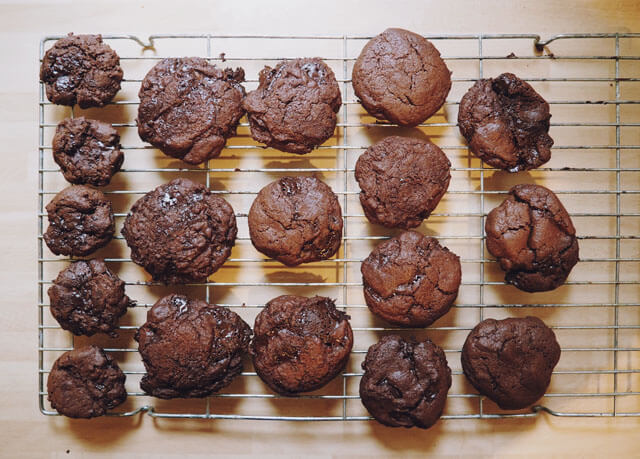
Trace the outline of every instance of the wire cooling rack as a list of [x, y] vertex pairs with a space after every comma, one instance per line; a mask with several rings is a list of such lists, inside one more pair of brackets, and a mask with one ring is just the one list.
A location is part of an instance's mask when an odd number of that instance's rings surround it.
[[[133, 416], [144, 412], [153, 417], [291, 420], [371, 420], [358, 398], [361, 362], [368, 347], [387, 332], [419, 337], [427, 335], [444, 348], [454, 377], [443, 419], [533, 417], [544, 411], [556, 416], [640, 416], [640, 288], [639, 275], [640, 185], [640, 34], [562, 34], [544, 40], [533, 34], [495, 35], [427, 35], [439, 49], [453, 74], [453, 88], [443, 109], [416, 129], [404, 129], [375, 121], [362, 110], [351, 89], [350, 76], [355, 59], [370, 36], [270, 36], [154, 35], [145, 40], [133, 35], [104, 35], [105, 40], [119, 53], [126, 77], [115, 101], [102, 109], [79, 110], [49, 104], [40, 83], [39, 120], [38, 260], [39, 408], [45, 415], [57, 415], [46, 400], [46, 379], [52, 364], [61, 353], [85, 342], [98, 343], [114, 356], [127, 375], [128, 400], [109, 416]], [[220, 393], [204, 399], [166, 401], [147, 397], [138, 387], [144, 371], [132, 334], [144, 322], [146, 311], [159, 297], [176, 290], [235, 310], [250, 324], [266, 301], [282, 293], [331, 296], [350, 315], [356, 341], [350, 363], [343, 373], [323, 389], [292, 399], [270, 393], [246, 360], [244, 373]], [[248, 91], [256, 87], [258, 70], [282, 59], [303, 56], [320, 56], [333, 68], [341, 87], [343, 100], [335, 136], [312, 153], [301, 157], [264, 148], [252, 141], [245, 118], [221, 156], [197, 168], [167, 157], [139, 140], [136, 128], [137, 92], [143, 76], [162, 57], [201, 55], [217, 65], [245, 67]], [[362, 213], [353, 174], [355, 161], [368, 145], [390, 134], [428, 137], [446, 152], [453, 164], [450, 189], [434, 213], [418, 230], [435, 237], [462, 257], [463, 279], [458, 300], [451, 312], [427, 329], [395, 329], [371, 316], [363, 300], [359, 264], [376, 244], [397, 232], [370, 225]], [[79, 338], [61, 329], [48, 312], [47, 287], [69, 260], [51, 255], [42, 239], [46, 218], [44, 206], [66, 184], [51, 157], [51, 140], [57, 123], [65, 117], [80, 115], [112, 122], [120, 132], [126, 156], [124, 168], [103, 191], [113, 200], [118, 231], [115, 240], [92, 256], [101, 257], [126, 281], [128, 295], [138, 301], [122, 319], [118, 339], [101, 336]], [[238, 219], [239, 237], [229, 261], [205, 283], [170, 287], [149, 282], [149, 276], [132, 262], [119, 231], [130, 205], [144, 193], [179, 175], [202, 181], [233, 204]], [[527, 294], [503, 283], [503, 274], [484, 249], [484, 221], [488, 211], [499, 203], [512, 185], [526, 182], [544, 184], [556, 192], [571, 214], [580, 240], [581, 259], [566, 284], [552, 292]], [[509, 70], [532, 84], [550, 102], [552, 115], [553, 157], [543, 168], [513, 175], [491, 169], [469, 154], [455, 123], [460, 96], [479, 78], [495, 76]], [[480, 319], [530, 315], [542, 317], [554, 330], [563, 349], [547, 395], [531, 409], [507, 413], [478, 395], [462, 376], [459, 353], [467, 333]], [[341, 250], [335, 258], [290, 269], [263, 257], [249, 244], [246, 214], [259, 188], [286, 174], [313, 174], [327, 182], [339, 196], [344, 216], [344, 232]], [[46, 50], [60, 35], [41, 40], [40, 58]]]

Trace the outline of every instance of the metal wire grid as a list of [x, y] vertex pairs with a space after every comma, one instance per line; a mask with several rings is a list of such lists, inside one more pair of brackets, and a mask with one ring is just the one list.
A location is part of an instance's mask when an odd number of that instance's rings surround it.
[[[613, 342], [591, 346], [563, 347], [563, 352], [608, 353], [613, 355], [611, 369], [555, 370], [554, 375], [570, 375], [580, 378], [594, 375], [613, 376], [613, 391], [548, 393], [545, 402], [554, 398], [567, 399], [601, 398], [612, 402], [609, 409], [588, 411], [552, 409], [544, 405], [537, 405], [528, 412], [508, 413], [488, 410], [482, 398], [470, 390], [449, 394], [450, 398], [477, 400], [477, 409], [470, 413], [444, 414], [443, 419], [515, 417], [532, 417], [543, 411], [558, 416], [640, 416], [640, 411], [620, 409], [621, 399], [640, 396], [637, 384], [627, 384], [627, 390], [619, 389], [619, 380], [623, 375], [635, 379], [640, 373], [638, 365], [623, 369], [619, 367], [619, 354], [639, 352], [640, 347], [619, 344], [620, 331], [640, 329], [640, 323], [620, 324], [621, 308], [638, 311], [637, 299], [621, 302], [621, 286], [640, 286], [637, 275], [628, 280], [621, 279], [621, 263], [638, 263], [640, 259], [632, 250], [629, 256], [622, 256], [621, 241], [638, 239], [637, 234], [622, 234], [621, 222], [622, 217], [640, 217], [640, 212], [623, 212], [621, 197], [640, 193], [638, 189], [622, 189], [621, 173], [632, 173], [636, 186], [640, 167], [622, 167], [621, 154], [624, 150], [640, 151], [640, 145], [621, 143], [621, 129], [640, 126], [640, 116], [634, 116], [634, 122], [623, 122], [622, 107], [640, 104], [639, 98], [621, 99], [621, 82], [639, 82], [640, 78], [621, 78], [620, 61], [640, 61], [640, 56], [620, 54], [620, 40], [640, 38], [640, 34], [562, 34], [542, 42], [539, 36], [530, 34], [484, 35], [433, 35], [426, 38], [444, 41], [469, 41], [477, 43], [477, 55], [443, 56], [447, 62], [468, 60], [477, 63], [478, 78], [453, 78], [454, 82], [472, 82], [484, 76], [483, 68], [486, 61], [499, 61], [507, 59], [548, 60], [554, 65], [572, 60], [614, 62], [615, 77], [555, 77], [523, 78], [531, 82], [560, 82], [574, 84], [589, 82], [609, 82], [615, 86], [615, 99], [606, 100], [570, 99], [550, 101], [551, 105], [614, 105], [616, 122], [552, 122], [552, 126], [607, 128], [615, 128], [615, 144], [555, 145], [554, 150], [594, 150], [615, 151], [615, 167], [541, 167], [542, 173], [567, 172], [607, 172], [615, 174], [615, 189], [572, 190], [556, 191], [561, 195], [587, 194], [615, 196], [615, 208], [604, 212], [572, 212], [573, 217], [615, 217], [615, 234], [587, 234], [579, 228], [579, 240], [615, 241], [615, 257], [581, 258], [582, 263], [610, 262], [615, 264], [613, 280], [571, 280], [566, 284], [614, 286], [613, 301], [587, 302], [541, 302], [525, 306], [539, 308], [608, 308], [614, 311], [613, 323], [590, 325], [563, 325], [552, 327], [558, 330], [585, 330], [594, 335], [613, 331]], [[334, 264], [339, 270], [335, 282], [209, 282], [192, 285], [203, 288], [208, 302], [212, 286], [245, 289], [260, 287], [333, 287], [341, 299], [338, 305], [348, 311], [367, 306], [349, 301], [349, 290], [362, 284], [350, 279], [348, 266], [359, 264], [363, 257], [351, 256], [349, 250], [353, 242], [386, 239], [388, 235], [362, 235], [353, 233], [349, 228], [364, 217], [362, 213], [349, 211], [349, 198], [357, 196], [358, 190], [349, 190], [354, 168], [348, 162], [348, 152], [367, 148], [353, 143], [349, 130], [374, 127], [384, 129], [390, 126], [383, 123], [351, 121], [358, 102], [350, 94], [350, 67], [355, 59], [351, 45], [370, 38], [358, 36], [256, 36], [174, 35], [152, 35], [146, 42], [133, 35], [105, 35], [104, 39], [136, 42], [145, 50], [152, 50], [160, 40], [194, 39], [204, 41], [207, 58], [216, 61], [253, 61], [268, 63], [294, 56], [260, 57], [212, 56], [212, 39], [248, 39], [266, 41], [326, 40], [341, 43], [341, 57], [324, 57], [335, 70], [345, 99], [340, 114], [336, 143], [318, 147], [336, 153], [336, 167], [248, 167], [218, 168], [214, 159], [202, 167], [125, 168], [121, 173], [165, 173], [204, 174], [209, 187], [211, 173], [333, 173], [341, 178], [342, 190], [335, 190], [341, 200], [344, 216], [343, 245], [339, 256], [319, 264]], [[59, 173], [56, 167], [45, 167], [45, 155], [51, 150], [50, 139], [45, 138], [45, 128], [54, 128], [58, 122], [46, 122], [45, 109], [49, 104], [40, 83], [39, 120], [38, 261], [39, 404], [42, 414], [57, 415], [47, 406], [45, 385], [50, 363], [46, 357], [74, 348], [73, 336], [69, 346], [48, 346], [45, 335], [61, 327], [46, 324], [45, 289], [52, 279], [45, 277], [45, 264], [62, 260], [45, 254], [43, 239], [45, 204], [58, 190], [46, 189], [46, 176]], [[149, 398], [150, 403], [139, 403], [130, 410], [107, 414], [111, 416], [132, 416], [144, 412], [153, 417], [182, 418], [287, 420], [369, 420], [369, 415], [352, 415], [348, 402], [359, 398], [349, 382], [362, 376], [360, 371], [344, 371], [341, 376], [341, 394], [304, 395], [295, 400], [303, 404], [317, 399], [341, 402], [341, 414], [327, 416], [238, 414], [213, 412], [211, 399], [281, 399], [276, 395], [265, 393], [221, 393], [207, 398], [204, 410], [196, 412], [165, 412], [155, 406], [154, 399]], [[479, 280], [463, 281], [463, 285], [478, 287], [478, 302], [458, 303], [454, 308], [478, 310], [478, 319], [483, 320], [485, 308], [522, 308], [520, 303], [495, 304], [486, 300], [487, 289], [505, 282], [486, 280], [486, 267], [495, 262], [484, 255], [484, 222], [488, 209], [484, 200], [507, 191], [486, 189], [486, 175], [494, 171], [479, 162], [477, 166], [453, 167], [452, 170], [479, 174], [479, 190], [449, 190], [447, 195], [479, 196], [480, 210], [463, 212], [435, 212], [431, 217], [478, 219], [480, 226], [478, 235], [436, 235], [441, 239], [452, 240], [460, 239], [477, 242], [479, 256], [463, 259], [463, 263], [477, 265]], [[554, 55], [550, 52], [542, 53], [547, 45], [564, 40], [581, 40], [584, 47], [589, 46], [589, 38], [614, 41], [615, 55]], [[485, 55], [485, 44], [496, 40], [525, 41], [540, 52], [531, 56]], [[429, 327], [426, 332], [467, 332], [472, 326], [454, 325]], [[149, 55], [126, 56], [119, 51], [122, 61], [134, 60], [148, 62], [149, 69], [160, 57]], [[268, 263], [272, 260], [249, 258], [231, 258], [228, 263], [237, 263], [242, 267], [257, 263]], [[433, 118], [420, 127], [456, 128], [454, 121], [432, 122]], [[106, 194], [141, 195], [149, 190], [113, 189]], [[354, 331], [392, 332], [396, 327], [354, 327]], [[136, 347], [106, 347], [109, 353], [137, 353]], [[221, 303], [228, 307], [260, 308], [263, 303], [230, 303]], [[40, 59], [44, 54], [46, 44], [62, 37], [49, 35], [40, 42]], [[216, 193], [253, 195], [256, 191], [242, 190], [212, 190]], [[226, 150], [248, 150], [262, 148], [254, 145], [228, 145]], [[465, 145], [439, 145], [444, 150], [467, 150]], [[136, 280], [127, 282], [128, 286], [157, 285], [151, 282]], [[123, 150], [149, 150], [150, 146], [124, 145]], [[138, 100], [116, 100], [112, 105], [136, 105]], [[129, 258], [118, 257], [105, 259], [114, 263], [132, 263]], [[116, 127], [135, 128], [135, 122], [113, 123]], [[460, 346], [445, 351], [456, 360]], [[125, 370], [128, 377], [143, 375], [143, 371]], [[141, 392], [129, 391], [130, 400], [145, 396]], [[122, 325], [119, 330], [135, 330], [137, 325]], [[365, 348], [353, 351], [354, 357], [366, 353]], [[244, 371], [242, 376], [255, 377], [255, 372]], [[153, 303], [139, 303], [136, 307], [148, 308]], [[459, 100], [448, 100], [446, 105], [457, 105]], [[246, 213], [237, 213], [238, 218], [246, 217]], [[124, 217], [127, 213], [116, 213], [116, 217]], [[460, 376], [462, 372], [454, 370], [454, 376]], [[136, 83], [140, 79], [124, 79]]]

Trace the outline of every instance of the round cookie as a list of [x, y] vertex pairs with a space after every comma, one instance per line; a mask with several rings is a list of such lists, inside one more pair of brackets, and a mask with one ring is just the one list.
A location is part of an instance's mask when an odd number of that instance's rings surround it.
[[244, 72], [242, 68], [222, 70], [208, 63], [206, 59], [197, 57], [168, 58], [161, 61], [150, 70], [143, 80], [139, 93], [140, 102], [137, 121], [139, 137], [158, 148], [167, 155], [180, 159], [190, 164], [198, 164], [218, 156], [224, 147], [227, 139], [235, 134], [237, 125], [244, 112], [242, 106], [245, 90], [240, 83], [244, 81]]
[[104, 186], [109, 184], [113, 175], [119, 171], [124, 160], [124, 156], [120, 148], [120, 137], [118, 133], [110, 124], [95, 120], [81, 118], [67, 118], [58, 124], [52, 143], [53, 157], [55, 162], [59, 165], [64, 176], [67, 181], [74, 184], [89, 184], [95, 186]]
[[251, 240], [256, 249], [264, 254], [277, 260], [288, 266], [294, 266], [304, 263], [328, 259], [338, 251], [341, 241], [343, 224], [341, 207], [336, 196], [328, 185], [313, 177], [287, 176], [269, 184], [259, 192], [250, 209], [248, 216], [249, 231]]
[[418, 342], [408, 341], [397, 335], [388, 335], [382, 337], [378, 342], [370, 347], [362, 364], [364, 372], [360, 382], [359, 391], [362, 403], [369, 412], [378, 422], [391, 427], [417, 427], [426, 429], [435, 424], [442, 414], [447, 397], [448, 391], [452, 384], [451, 373], [443, 350], [428, 339]]
[[319, 58], [305, 58], [279, 62], [275, 68], [265, 67], [260, 73], [258, 88], [248, 94], [244, 101], [243, 105], [247, 113], [253, 139], [281, 151], [305, 155], [330, 138], [334, 132], [337, 120], [336, 115], [342, 103], [340, 90], [332, 70]]
[[485, 225], [487, 250], [499, 260], [501, 268], [506, 272], [505, 280], [520, 289], [529, 292], [535, 292], [553, 290], [564, 283], [570, 272], [579, 259], [579, 249], [574, 226], [568, 213], [555, 194], [547, 188], [532, 184], [519, 184], [510, 189], [508, 198], [499, 206], [493, 209], [488, 215]]
[[101, 35], [74, 35], [70, 33], [67, 37], [60, 39], [45, 53], [40, 70], [40, 80], [44, 82], [47, 97], [53, 104], [72, 106], [77, 103], [81, 108], [100, 107], [111, 101], [119, 90], [123, 74], [118, 55], [114, 50], [102, 41]]
[[398, 28], [390, 28], [369, 41], [364, 47], [354, 65], [352, 76], [353, 89], [366, 111], [373, 117], [403, 126], [416, 126], [436, 113], [444, 103], [451, 87], [451, 73], [433, 44], [418, 34]]
[[93, 259], [88, 261], [76, 261], [59, 273], [52, 286], [48, 290], [50, 301], [50, 311], [63, 329], [70, 331], [74, 334], [90, 336], [98, 332], [106, 333], [112, 336], [117, 336], [115, 329], [121, 316], [125, 314], [128, 306], [133, 303], [125, 293], [125, 284], [118, 276], [111, 272], [102, 259]]
[[487, 319], [479, 323], [469, 334], [463, 347], [461, 358], [463, 371], [468, 380], [478, 391], [498, 404], [500, 408], [507, 410], [522, 409], [532, 404], [543, 396], [549, 384], [553, 369], [559, 360], [561, 351], [552, 330], [536, 317], [510, 318], [502, 320]]
[[73, 418], [91, 418], [104, 415], [106, 411], [119, 405], [125, 401], [127, 394], [124, 386], [125, 376], [115, 361], [100, 348], [94, 345], [90, 345], [77, 348], [66, 352], [57, 359], [52, 368], [47, 381], [48, 398], [53, 408], [63, 415]]
[[373, 313], [392, 324], [411, 327], [426, 327], [448, 312], [456, 298], [461, 280], [461, 268], [459, 257], [440, 245], [435, 238], [425, 236], [415, 231], [407, 231], [378, 245], [362, 263], [361, 268], [366, 304]]
[[450, 162], [440, 148], [431, 142], [396, 136], [389, 136], [369, 147], [357, 160], [355, 168], [355, 177], [361, 187], [360, 202], [366, 216], [370, 222], [388, 227], [414, 228], [420, 225], [435, 208], [446, 191], [450, 181]]
[[102, 192], [83, 185], [73, 185], [62, 190], [46, 205], [49, 225], [43, 237], [51, 252], [57, 255], [86, 256], [107, 245], [114, 235], [115, 227], [112, 205]]
[[527, 83], [510, 73], [504, 73], [494, 79], [482, 79], [476, 82], [461, 99], [458, 116], [458, 122], [461, 133], [467, 139], [470, 151], [488, 165], [511, 172], [525, 171], [538, 167], [550, 160], [553, 140], [548, 134], [550, 122], [549, 104]]
[[353, 344], [353, 334], [346, 314], [336, 309], [334, 301], [328, 298], [317, 296], [311, 298], [289, 295], [283, 295], [271, 300], [257, 316], [254, 328], [254, 337], [250, 348], [256, 372], [265, 383], [276, 392], [283, 395], [293, 395], [318, 389], [334, 378], [346, 366]]
[[187, 179], [179, 178], [158, 187], [135, 202], [123, 224], [122, 233], [131, 251], [132, 260], [146, 269], [152, 276], [154, 280], [170, 284], [206, 281], [207, 277], [219, 269], [230, 254], [236, 238], [237, 229], [234, 211], [224, 199], [211, 193], [205, 186]]
[[213, 305], [181, 295], [168, 295], [159, 300], [147, 313], [147, 320], [138, 331], [135, 336], [147, 373], [141, 380], [140, 386], [146, 393], [163, 399], [178, 398], [206, 397], [228, 385], [243, 369], [243, 356], [248, 350], [252, 330], [237, 314], [226, 308]]

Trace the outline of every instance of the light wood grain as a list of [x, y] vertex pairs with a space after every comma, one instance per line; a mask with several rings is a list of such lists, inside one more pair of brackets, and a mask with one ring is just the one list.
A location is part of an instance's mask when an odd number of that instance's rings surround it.
[[[374, 34], [389, 26], [399, 26], [425, 33], [537, 33], [543, 36], [565, 32], [640, 31], [640, 8], [637, 1], [557, 1], [515, 2], [506, 0], [429, 2], [411, 1], [322, 1], [303, 6], [295, 2], [97, 1], [0, 1], [0, 142], [4, 162], [0, 174], [0, 237], [4, 262], [0, 265], [3, 291], [0, 344], [0, 457], [139, 457], [144, 456], [187, 457], [242, 454], [261, 456], [385, 456], [464, 455], [495, 456], [522, 455], [637, 456], [639, 419], [562, 419], [543, 416], [530, 420], [444, 421], [427, 431], [389, 429], [372, 422], [283, 423], [279, 422], [154, 420], [145, 416], [126, 419], [101, 418], [87, 422], [41, 416], [37, 406], [37, 302], [36, 289], [37, 107], [38, 43], [42, 35], [68, 33], [121, 33], [204, 32], [238, 34], [320, 34], [333, 33]], [[638, 175], [630, 177], [632, 187], [638, 188]]]

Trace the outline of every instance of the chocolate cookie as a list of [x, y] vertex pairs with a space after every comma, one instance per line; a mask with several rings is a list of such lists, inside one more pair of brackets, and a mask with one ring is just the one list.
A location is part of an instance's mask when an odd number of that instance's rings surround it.
[[62, 190], [47, 204], [46, 208], [48, 216], [49, 225], [43, 236], [45, 241], [52, 253], [59, 255], [86, 256], [106, 245], [113, 238], [115, 227], [112, 205], [102, 192], [83, 185], [73, 185]]
[[522, 409], [532, 404], [543, 396], [549, 384], [553, 369], [559, 360], [561, 351], [552, 330], [536, 317], [510, 318], [502, 320], [487, 319], [478, 324], [469, 334], [463, 347], [461, 358], [464, 373], [469, 381], [481, 394], [485, 395], [498, 404], [502, 409], [509, 410]]
[[402, 326], [419, 327], [426, 327], [448, 312], [456, 298], [461, 280], [461, 268], [459, 257], [440, 245], [435, 238], [425, 236], [415, 231], [407, 231], [377, 246], [363, 262], [361, 266], [366, 304], [374, 314], [391, 323]]
[[442, 414], [447, 397], [448, 391], [452, 384], [451, 373], [443, 350], [428, 339], [420, 342], [408, 341], [397, 335], [387, 335], [370, 347], [362, 366], [364, 373], [361, 379], [359, 391], [362, 403], [369, 412], [378, 422], [391, 427], [417, 427], [426, 429], [435, 424]]
[[579, 249], [575, 230], [570, 217], [562, 204], [553, 192], [544, 187], [531, 184], [521, 184], [513, 187], [509, 192], [509, 197], [499, 206], [489, 213], [485, 224], [487, 249], [493, 256], [497, 257], [501, 267], [506, 273], [505, 280], [520, 289], [529, 292], [553, 290], [564, 283], [570, 272], [579, 259]]
[[111, 101], [120, 89], [120, 84], [123, 77], [123, 73], [118, 56], [114, 50], [102, 41], [101, 35], [74, 35], [70, 33], [67, 37], [60, 39], [45, 53], [40, 70], [40, 78], [45, 84], [47, 98], [54, 104], [72, 106], [77, 103], [81, 108], [100, 107]]
[[254, 328], [254, 338], [250, 348], [256, 373], [270, 388], [283, 395], [293, 395], [318, 389], [334, 378], [346, 366], [353, 344], [353, 334], [346, 314], [336, 309], [334, 301], [328, 298], [317, 296], [311, 298], [289, 295], [284, 295], [271, 300], [257, 316]]
[[236, 238], [237, 229], [234, 211], [224, 199], [211, 193], [205, 186], [187, 179], [179, 178], [158, 187], [141, 198], [134, 204], [123, 225], [122, 232], [131, 251], [132, 260], [146, 269], [152, 276], [154, 280], [170, 284], [205, 281], [210, 275], [219, 269], [230, 254]]
[[94, 259], [87, 261], [76, 261], [59, 273], [52, 286], [48, 290], [50, 301], [50, 311], [63, 329], [70, 331], [74, 334], [90, 336], [98, 332], [108, 333], [112, 336], [118, 336], [114, 331], [117, 326], [120, 317], [126, 313], [127, 307], [133, 303], [125, 294], [125, 283], [109, 270], [102, 259]]
[[418, 34], [398, 28], [389, 28], [366, 44], [355, 63], [352, 74], [353, 90], [368, 113], [376, 118], [405, 126], [416, 126], [436, 113], [444, 103], [451, 87], [451, 73], [433, 44]]
[[67, 181], [74, 184], [89, 184], [95, 186], [103, 186], [108, 185], [113, 175], [119, 171], [125, 157], [120, 149], [120, 137], [118, 133], [110, 124], [80, 117], [74, 119], [68, 118], [58, 124], [52, 143], [54, 161], [59, 165], [64, 176]]
[[125, 401], [127, 394], [124, 386], [125, 376], [115, 361], [100, 348], [94, 345], [90, 345], [74, 349], [63, 354], [57, 359], [52, 368], [47, 381], [48, 397], [52, 407], [61, 414], [73, 418], [91, 418], [104, 415], [106, 411], [119, 405]]
[[247, 113], [253, 139], [282, 151], [304, 155], [333, 136], [337, 120], [336, 114], [341, 107], [341, 93], [333, 72], [320, 58], [305, 58], [279, 62], [275, 68], [265, 67], [260, 73], [258, 88], [247, 95], [243, 105]]
[[237, 314], [228, 309], [210, 304], [181, 295], [169, 295], [159, 300], [147, 313], [147, 321], [138, 331], [135, 336], [147, 373], [141, 380], [140, 386], [146, 393], [163, 399], [178, 398], [205, 397], [227, 386], [242, 370], [242, 359], [248, 348], [252, 330]]
[[139, 93], [140, 102], [137, 121], [139, 136], [159, 149], [169, 156], [181, 159], [190, 164], [198, 164], [219, 156], [226, 143], [226, 139], [234, 135], [239, 121], [243, 114], [242, 101], [246, 92], [240, 83], [245, 80], [243, 68], [221, 70], [202, 57], [164, 59], [154, 66], [144, 78]]
[[553, 140], [548, 134], [550, 122], [549, 104], [527, 83], [510, 73], [504, 73], [496, 78], [479, 80], [463, 97], [459, 106], [458, 121], [461, 133], [469, 143], [469, 149], [484, 162], [491, 166], [511, 172], [525, 171], [538, 167], [550, 160]]
[[328, 186], [315, 177], [284, 177], [266, 186], [259, 192], [250, 209], [248, 216], [249, 231], [252, 242], [256, 249], [288, 266], [295, 266], [303, 263], [328, 259], [338, 251], [341, 241], [343, 224], [341, 207], [336, 196]]
[[355, 168], [355, 177], [361, 188], [360, 201], [366, 216], [370, 222], [389, 227], [411, 228], [419, 226], [435, 208], [446, 191], [450, 181], [450, 162], [440, 148], [431, 142], [395, 136], [390, 136], [369, 147], [358, 159]]

